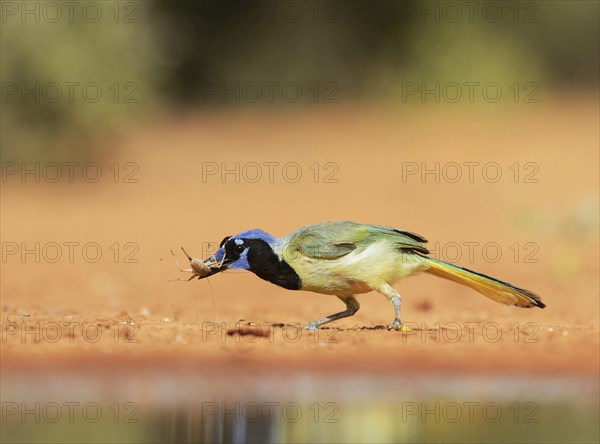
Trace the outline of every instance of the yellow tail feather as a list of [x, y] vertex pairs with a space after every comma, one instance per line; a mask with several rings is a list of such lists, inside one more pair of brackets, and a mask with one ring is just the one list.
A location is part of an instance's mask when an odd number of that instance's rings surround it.
[[508, 305], [513, 305], [521, 307], [532, 307], [536, 306], [544, 309], [546, 305], [542, 302], [540, 297], [529, 291], [517, 287], [487, 275], [476, 272], [442, 261], [436, 259], [423, 256], [430, 267], [425, 272], [444, 278], [471, 288], [497, 302]]

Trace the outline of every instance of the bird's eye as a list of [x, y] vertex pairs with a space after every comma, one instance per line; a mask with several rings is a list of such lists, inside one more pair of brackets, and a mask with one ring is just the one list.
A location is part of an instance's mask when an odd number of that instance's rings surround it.
[[240, 244], [235, 246], [234, 251], [239, 254], [240, 254], [244, 251], [245, 247], [243, 244]]

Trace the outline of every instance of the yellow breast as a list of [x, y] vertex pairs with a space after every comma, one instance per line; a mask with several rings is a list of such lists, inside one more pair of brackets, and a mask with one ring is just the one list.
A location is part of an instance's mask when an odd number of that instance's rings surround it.
[[296, 254], [292, 257], [283, 254], [283, 257], [301, 278], [303, 284], [301, 289], [320, 293], [344, 296], [369, 292], [377, 288], [383, 283], [392, 284], [400, 279], [427, 269], [428, 265], [422, 257], [405, 251], [399, 250], [391, 243], [384, 241], [372, 243], [366, 249], [357, 249], [346, 255], [335, 259], [326, 259], [314, 258]]

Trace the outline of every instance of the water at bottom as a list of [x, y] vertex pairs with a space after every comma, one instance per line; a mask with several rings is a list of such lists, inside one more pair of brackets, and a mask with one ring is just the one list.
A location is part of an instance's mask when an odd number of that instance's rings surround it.
[[143, 377], [143, 384], [133, 376], [110, 382], [90, 378], [68, 379], [57, 377], [32, 378], [13, 376], [2, 380], [2, 442], [49, 443], [53, 442], [222, 443], [293, 443], [304, 442], [401, 443], [405, 442], [452, 443], [516, 443], [599, 442], [599, 422], [598, 381], [582, 378], [529, 378], [421, 376], [417, 377], [359, 377], [331, 378], [309, 375], [245, 378], [229, 381], [163, 376]]

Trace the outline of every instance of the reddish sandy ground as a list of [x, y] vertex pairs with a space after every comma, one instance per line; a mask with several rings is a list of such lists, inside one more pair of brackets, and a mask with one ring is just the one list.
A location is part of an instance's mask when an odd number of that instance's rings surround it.
[[[132, 368], [152, 366], [172, 373], [184, 368], [220, 372], [312, 370], [327, 373], [431, 372], [518, 375], [597, 375], [599, 371], [598, 198], [598, 111], [593, 101], [559, 100], [536, 105], [477, 109], [418, 107], [396, 111], [363, 106], [260, 114], [252, 110], [190, 115], [147, 127], [133, 128], [96, 159], [104, 174], [97, 183], [60, 181], [55, 184], [9, 177], [2, 187], [2, 373], [44, 369], [99, 370], [119, 364]], [[169, 251], [183, 246], [195, 257], [206, 255], [202, 244], [257, 226], [279, 236], [306, 224], [337, 218], [398, 227], [425, 235], [441, 259], [456, 254], [449, 247], [459, 245], [459, 263], [537, 292], [548, 306], [545, 310], [505, 307], [463, 287], [425, 274], [395, 285], [403, 296], [403, 320], [415, 329], [411, 333], [353, 328], [380, 326], [393, 320], [393, 309], [383, 297], [375, 293], [360, 296], [361, 311], [355, 316], [315, 335], [294, 327], [343, 308], [337, 298], [277, 288], [244, 271], [219, 274], [206, 281], [168, 282], [179, 275]], [[258, 182], [202, 176], [203, 162], [234, 163], [296, 162], [304, 174], [295, 184], [284, 179], [279, 168], [269, 184], [267, 166]], [[408, 161], [431, 168], [455, 162], [463, 166], [463, 178], [452, 184], [455, 172], [447, 168], [437, 184], [433, 176], [402, 176]], [[471, 184], [464, 162], [497, 163], [504, 174], [496, 183], [486, 180], [478, 166]], [[136, 162], [138, 183], [114, 183], [114, 161], [127, 173], [125, 162]], [[261, 336], [227, 335], [238, 319], [259, 324]], [[96, 241], [103, 255], [95, 264], [83, 257], [81, 245]], [[22, 242], [30, 249], [40, 242], [40, 260], [31, 254], [21, 259]], [[50, 263], [52, 241], [61, 245], [62, 257], [55, 263]], [[482, 251], [490, 242], [499, 246], [502, 256], [493, 261], [495, 249]], [[76, 242], [72, 263], [65, 242]], [[337, 183], [326, 183], [325, 174], [333, 172]], [[5, 250], [15, 244], [20, 250], [14, 255]], [[467, 255], [470, 242], [475, 242], [472, 259]], [[129, 252], [138, 263], [124, 263]], [[246, 178], [253, 178], [256, 171], [246, 170]], [[315, 182], [315, 162], [321, 175]]]

